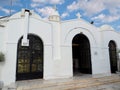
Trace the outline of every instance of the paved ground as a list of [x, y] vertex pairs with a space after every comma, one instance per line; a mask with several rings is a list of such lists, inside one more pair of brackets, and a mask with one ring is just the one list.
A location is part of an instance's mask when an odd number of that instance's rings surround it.
[[63, 79], [47, 80], [40, 80], [42, 79], [33, 80], [19, 81], [14, 84], [12, 84], [9, 86], [3, 89], [4, 90], [120, 90], [120, 75], [116, 74], [111, 75], [113, 76], [108, 76], [96, 78], [91, 76], [92, 75], [84, 75], [78, 76], [71, 78], [67, 79]]
[[106, 85], [95, 86], [87, 88], [77, 89], [75, 90], [120, 90], [120, 82], [116, 82], [118, 83], [104, 84]]

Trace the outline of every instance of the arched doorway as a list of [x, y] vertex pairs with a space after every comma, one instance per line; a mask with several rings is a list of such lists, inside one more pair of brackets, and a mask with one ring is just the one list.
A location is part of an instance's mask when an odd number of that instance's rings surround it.
[[72, 48], [73, 52], [72, 50], [73, 56], [73, 74], [75, 75], [79, 73], [83, 73], [90, 74], [92, 73], [91, 60], [90, 48], [90, 44], [88, 39], [85, 35], [81, 34], [78, 34], [73, 38], [72, 43]]
[[109, 43], [109, 53], [110, 61], [111, 73], [116, 73], [117, 69], [117, 55], [116, 46], [115, 42], [111, 40]]
[[28, 35], [29, 42], [29, 46], [21, 46], [21, 42], [23, 37], [20, 39], [18, 43], [17, 62], [16, 78], [16, 80], [25, 80], [32, 79], [43, 78], [43, 43], [41, 39], [37, 36], [33, 35]]

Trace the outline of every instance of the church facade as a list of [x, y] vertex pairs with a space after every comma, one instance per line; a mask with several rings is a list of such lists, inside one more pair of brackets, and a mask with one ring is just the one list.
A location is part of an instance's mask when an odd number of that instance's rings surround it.
[[110, 75], [113, 73], [119, 72], [120, 70], [120, 64], [118, 52], [120, 49], [120, 32], [115, 31], [112, 27], [108, 25], [104, 25], [100, 27], [96, 27], [88, 22], [85, 21], [80, 18], [75, 19], [71, 20], [61, 21], [58, 12], [56, 11], [51, 15], [50, 15], [48, 20], [43, 20], [40, 16], [29, 10], [22, 10], [22, 11], [15, 14], [10, 17], [1, 18], [0, 20], [1, 24], [0, 29], [0, 52], [3, 52], [5, 56], [5, 61], [1, 62], [0, 63], [0, 81], [4, 82], [5, 85], [21, 80], [39, 79], [43, 79], [48, 80], [46, 79], [67, 78], [74, 77], [76, 74], [81, 73], [86, 74], [90, 74], [94, 77], [95, 76]]

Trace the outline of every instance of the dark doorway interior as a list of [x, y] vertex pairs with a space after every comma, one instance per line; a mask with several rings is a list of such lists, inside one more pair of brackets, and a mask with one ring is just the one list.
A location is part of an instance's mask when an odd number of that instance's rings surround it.
[[117, 69], [117, 56], [116, 45], [114, 41], [110, 41], [109, 44], [109, 51], [110, 61], [111, 73], [116, 73]]
[[25, 80], [32, 79], [43, 78], [43, 44], [40, 38], [34, 35], [28, 35], [29, 42], [29, 46], [21, 46], [22, 37], [21, 39], [20, 39], [18, 43], [17, 62], [17, 67], [16, 76], [16, 80]]
[[92, 73], [91, 62], [90, 46], [90, 44], [88, 39], [85, 35], [81, 34], [78, 34], [73, 38], [72, 43], [72, 48], [73, 52], [72, 50], [73, 54], [73, 72], [74, 76], [75, 74], [80, 73], [91, 74]]

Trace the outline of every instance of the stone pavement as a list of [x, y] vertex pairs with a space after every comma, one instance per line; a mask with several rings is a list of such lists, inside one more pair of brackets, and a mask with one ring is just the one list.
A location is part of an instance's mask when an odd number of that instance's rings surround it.
[[75, 89], [78, 90], [120, 90], [120, 82], [116, 82], [116, 83], [107, 84], [103, 85], [90, 87], [81, 89]]
[[[39, 80], [41, 79], [34, 80], [18, 81], [14, 84], [11, 85], [6, 88], [9, 88], [5, 90], [119, 90], [120, 90], [120, 75], [116, 74], [114, 74], [110, 76], [100, 77], [98, 78], [94, 78], [90, 75], [86, 76], [87, 75], [79, 76], [67, 79], [63, 79], [47, 80]], [[4, 90], [6, 89], [2, 89]]]

